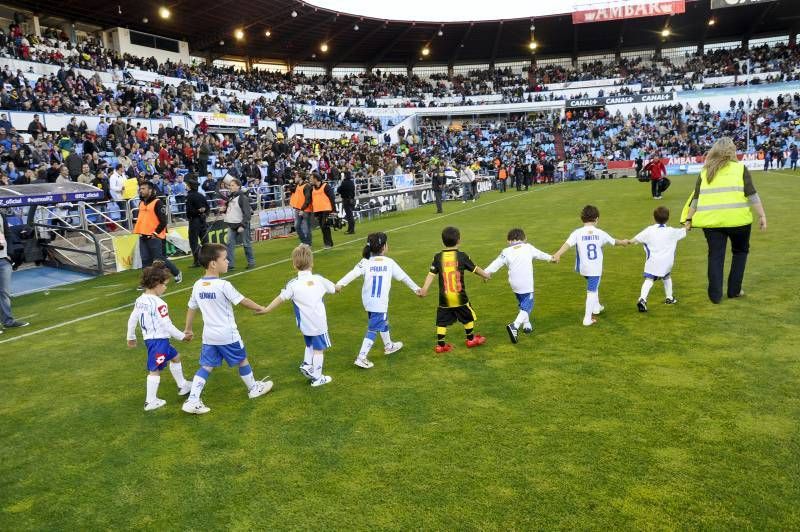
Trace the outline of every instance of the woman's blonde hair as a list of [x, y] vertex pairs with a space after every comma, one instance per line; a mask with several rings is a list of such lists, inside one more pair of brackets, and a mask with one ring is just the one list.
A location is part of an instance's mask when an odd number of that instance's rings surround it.
[[719, 170], [729, 162], [738, 162], [736, 154], [736, 147], [733, 141], [730, 137], [722, 137], [715, 142], [707, 154], [703, 169], [706, 171], [706, 180], [710, 184]]
[[296, 247], [293, 251], [291, 257], [294, 268], [299, 271], [303, 271], [310, 270], [313, 266], [313, 256], [311, 248], [308, 245], [302, 244]]

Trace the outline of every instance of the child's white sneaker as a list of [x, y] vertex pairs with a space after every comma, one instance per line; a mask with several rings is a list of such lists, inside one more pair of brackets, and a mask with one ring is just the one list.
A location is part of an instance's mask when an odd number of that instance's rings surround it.
[[192, 388], [192, 381], [190, 380], [191, 381], [186, 381], [183, 385], [178, 387], [178, 395], [180, 396], [184, 396], [190, 393], [190, 392]]
[[332, 377], [324, 375], [323, 374], [320, 378], [313, 380], [310, 385], [313, 387], [317, 387], [322, 386], [332, 381]]
[[204, 414], [210, 412], [211, 409], [203, 404], [200, 400], [195, 401], [191, 401], [187, 400], [182, 406], [182, 411], [191, 414]]
[[248, 392], [248, 397], [251, 399], [256, 398], [263, 395], [267, 393], [271, 390], [273, 386], [273, 382], [269, 380], [262, 380], [256, 382], [253, 386]]
[[389, 345], [390, 346], [385, 346], [384, 353], [386, 355], [390, 355], [402, 349], [404, 345], [403, 342], [397, 341], [396, 341]]
[[157, 397], [156, 399], [150, 402], [146, 402], [144, 406], [144, 411], [150, 411], [155, 410], [162, 407], [166, 405], [166, 401]]
[[582, 322], [584, 326], [590, 326], [596, 323], [597, 320], [593, 318], [589, 320], [583, 320], [583, 322]]
[[598, 315], [602, 313], [604, 310], [604, 306], [602, 305], [598, 305], [593, 312], [594, 315]]
[[354, 365], [365, 369], [369, 369], [373, 367], [374, 365], [368, 358], [364, 357], [365, 358], [357, 357], [355, 361], [354, 360]]
[[311, 364], [308, 364], [304, 363], [299, 366], [300, 373], [305, 377], [310, 380], [314, 380], [313, 373], [313, 368]]

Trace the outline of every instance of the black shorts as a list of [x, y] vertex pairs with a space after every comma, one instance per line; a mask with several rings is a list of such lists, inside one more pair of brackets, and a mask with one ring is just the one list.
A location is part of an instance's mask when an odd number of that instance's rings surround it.
[[470, 304], [454, 307], [437, 307], [436, 323], [437, 327], [446, 327], [458, 321], [462, 324], [466, 324], [475, 321], [477, 317]]

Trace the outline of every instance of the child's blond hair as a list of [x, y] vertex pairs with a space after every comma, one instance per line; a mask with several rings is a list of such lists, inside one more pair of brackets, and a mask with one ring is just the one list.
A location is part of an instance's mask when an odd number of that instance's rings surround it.
[[311, 248], [305, 244], [300, 244], [292, 252], [291, 258], [294, 268], [299, 271], [303, 271], [310, 270], [313, 266], [313, 256]]

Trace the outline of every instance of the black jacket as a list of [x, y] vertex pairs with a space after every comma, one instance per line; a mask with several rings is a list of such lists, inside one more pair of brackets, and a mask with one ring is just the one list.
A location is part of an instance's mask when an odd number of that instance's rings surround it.
[[338, 188], [338, 193], [342, 200], [346, 202], [355, 200], [355, 187], [354, 183], [352, 179], [344, 179], [341, 183]]
[[444, 189], [446, 185], [446, 177], [442, 174], [437, 173], [432, 176], [431, 186], [434, 191], [440, 191]]
[[[208, 213], [208, 203], [204, 195], [199, 192], [194, 190], [190, 190], [187, 195], [186, 200], [186, 214], [189, 219], [198, 218], [205, 218]], [[198, 211], [203, 208], [206, 210], [202, 212]]]

